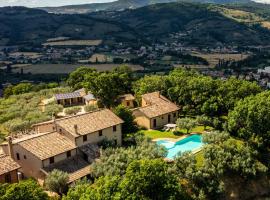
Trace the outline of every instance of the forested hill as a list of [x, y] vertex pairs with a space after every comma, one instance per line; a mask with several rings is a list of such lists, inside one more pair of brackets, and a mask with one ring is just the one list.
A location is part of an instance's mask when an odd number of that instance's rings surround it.
[[253, 12], [248, 4], [244, 6], [245, 10], [239, 5], [228, 5], [230, 6], [208, 4], [186, 3], [180, 3], [158, 4], [144, 7], [133, 10], [127, 10], [120, 12], [110, 14], [107, 12], [99, 12], [93, 13], [90, 15], [99, 18], [109, 18], [124, 24], [128, 24], [145, 38], [154, 39], [160, 39], [166, 42], [170, 33], [183, 33], [188, 35], [182, 38], [182, 42], [188, 44], [198, 46], [212, 46], [218, 44], [245, 45], [262, 45], [269, 44], [270, 34], [269, 27], [263, 27], [262, 24], [270, 24], [268, 18], [270, 14], [259, 7]]
[[52, 14], [41, 10], [18, 7], [12, 7], [0, 8], [0, 45], [28, 44], [33, 45], [39, 45], [50, 38], [61, 37], [69, 37], [72, 39], [101, 39], [105, 41], [113, 41], [130, 42], [136, 44], [140, 41], [152, 42], [158, 40], [169, 42], [169, 35], [173, 33], [185, 33], [186, 37], [181, 38], [182, 42], [187, 45], [199, 46], [232, 45], [243, 46], [252, 45], [254, 46], [270, 44], [270, 23], [269, 18], [270, 14], [267, 10], [259, 7], [255, 11], [249, 6], [229, 6], [208, 4], [186, 3], [177, 3], [157, 4], [135, 9], [116, 12], [98, 12], [90, 14], [78, 14], [74, 15], [56, 14]]
[[119, 23], [101, 19], [94, 19], [88, 15], [62, 15], [50, 14], [44, 11], [37, 9], [33, 9], [22, 7], [5, 7], [0, 9], [0, 45], [39, 45], [50, 38], [61, 37], [69, 37], [73, 39], [103, 39], [118, 38], [121, 32], [121, 38], [125, 39], [125, 35], [132, 36], [127, 39], [139, 38], [134, 31], [125, 25]]
[[87, 13], [99, 11], [116, 11], [126, 9], [133, 9], [142, 7], [154, 4], [162, 3], [179, 2], [189, 2], [210, 3], [224, 4], [231, 3], [245, 3], [252, 2], [249, 0], [117, 0], [117, 1], [106, 3], [95, 3], [91, 4], [75, 5], [66, 6], [58, 7], [47, 7], [41, 8], [41, 9], [54, 13], [64, 13], [68, 14], [81, 13]]

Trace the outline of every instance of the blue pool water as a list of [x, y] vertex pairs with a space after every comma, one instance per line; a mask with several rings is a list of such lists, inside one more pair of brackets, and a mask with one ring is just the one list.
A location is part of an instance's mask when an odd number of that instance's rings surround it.
[[178, 154], [180, 152], [182, 153], [188, 151], [192, 151], [201, 148], [203, 145], [201, 135], [191, 135], [181, 140], [176, 142], [172, 142], [167, 140], [161, 140], [157, 141], [157, 144], [160, 145], [164, 146], [167, 149], [168, 153], [166, 157], [170, 159], [174, 159]]

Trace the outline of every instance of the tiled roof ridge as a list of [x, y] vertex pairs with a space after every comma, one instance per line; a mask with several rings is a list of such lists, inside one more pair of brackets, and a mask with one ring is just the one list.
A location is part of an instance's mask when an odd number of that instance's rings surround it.
[[54, 119], [56, 120], [51, 120], [43, 122], [42, 122], [32, 125], [35, 126], [49, 123], [53, 123], [54, 121], [56, 122], [61, 121], [67, 119], [73, 118], [85, 115], [96, 112], [108, 109], [106, 108], [99, 108], [99, 109], [92, 111], [80, 114], [68, 116], [62, 118]]
[[[11, 142], [14, 144], [19, 144], [25, 141], [35, 139], [41, 137], [45, 135], [51, 134], [57, 132], [55, 131], [51, 131], [53, 132], [40, 133], [29, 135], [27, 138], [27, 136], [22, 138], [16, 139], [15, 139]], [[33, 137], [30, 137], [31, 136]]]
[[104, 110], [107, 110], [107, 108], [99, 108], [99, 109], [92, 111], [80, 114], [69, 116], [57, 119], [55, 119], [56, 122], [61, 121], [67, 119], [80, 117], [85, 115], [97, 112]]

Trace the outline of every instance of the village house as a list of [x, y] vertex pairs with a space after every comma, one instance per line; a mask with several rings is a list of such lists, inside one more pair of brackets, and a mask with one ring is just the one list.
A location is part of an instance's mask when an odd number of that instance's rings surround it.
[[20, 168], [19, 164], [16, 163], [11, 157], [12, 156], [6, 155], [0, 155], [0, 183], [14, 183], [18, 182], [18, 169]]
[[68, 106], [81, 105], [85, 104], [88, 105], [95, 105], [97, 104], [97, 100], [95, 99], [94, 95], [90, 93], [88, 94], [86, 94], [86, 92], [84, 88], [75, 91], [70, 93], [57, 94], [56, 93], [54, 97], [58, 104], [60, 104], [64, 106]]
[[165, 125], [168, 124], [175, 123], [178, 117], [179, 112], [180, 108], [165, 97], [160, 94], [160, 92], [152, 92], [154, 93], [150, 93], [142, 95], [142, 98], [141, 107], [137, 108], [133, 110], [133, 114], [135, 117], [135, 122], [140, 126], [149, 129], [156, 129], [161, 128]]
[[119, 96], [119, 98], [118, 98], [120, 103], [126, 107], [129, 108], [134, 108], [134, 104], [135, 98], [132, 94], [127, 94]]
[[59, 119], [54, 119], [50, 121], [34, 125], [33, 129], [36, 133], [14, 140], [2, 145], [1, 146], [5, 154], [8, 155], [16, 161], [21, 167], [24, 176], [29, 177], [33, 177], [42, 183], [46, 177], [52, 170], [57, 169], [69, 173], [69, 184], [90, 174], [90, 164], [101, 154], [97, 145], [98, 143], [105, 139], [112, 140], [118, 145], [122, 145], [122, 123], [124, 122], [111, 111], [107, 109], [103, 109], [88, 113]]

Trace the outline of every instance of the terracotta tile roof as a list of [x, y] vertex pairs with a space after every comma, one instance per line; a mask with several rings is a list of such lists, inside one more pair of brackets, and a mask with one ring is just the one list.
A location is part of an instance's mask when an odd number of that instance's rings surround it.
[[119, 99], [124, 100], [135, 100], [135, 97], [131, 94], [125, 94], [120, 96], [119, 95]]
[[45, 171], [48, 173], [49, 173], [55, 169], [65, 172], [69, 174], [69, 183], [71, 183], [86, 176], [90, 174], [90, 163], [89, 163], [79, 156], [75, 156], [71, 158], [57, 163], [49, 166], [49, 167], [42, 169]]
[[[121, 119], [108, 109], [101, 109], [103, 110], [99, 110], [88, 113], [83, 114], [70, 117], [57, 120], [56, 119], [56, 124], [75, 136], [83, 135], [91, 133], [107, 128], [123, 123], [123, 120]], [[77, 133], [75, 132], [74, 125], [77, 125]]]
[[163, 115], [169, 113], [174, 112], [179, 110], [179, 107], [175, 104], [173, 103], [165, 97], [159, 94], [159, 92], [152, 92], [154, 93], [150, 93], [142, 95], [142, 97], [147, 103], [147, 105], [136, 110], [142, 113], [149, 118], [151, 118]]
[[16, 170], [20, 168], [19, 164], [16, 163], [10, 156], [6, 155], [0, 155], [0, 175]]
[[75, 144], [74, 144], [66, 137], [56, 132], [52, 132], [52, 133], [41, 134], [37, 134], [36, 137], [31, 138], [24, 140], [21, 141], [17, 143], [19, 145], [36, 156], [37, 157], [42, 160], [48, 159], [49, 158], [60, 154], [76, 148]]

